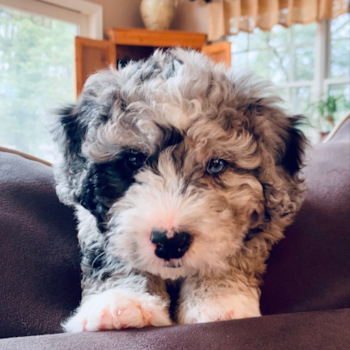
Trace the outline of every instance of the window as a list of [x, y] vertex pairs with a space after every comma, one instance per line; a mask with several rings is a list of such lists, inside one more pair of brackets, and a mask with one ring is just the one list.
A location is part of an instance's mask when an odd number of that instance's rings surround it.
[[339, 100], [338, 109], [335, 115], [336, 121], [340, 120], [349, 110], [349, 100], [350, 96], [349, 81], [349, 75], [350, 66], [349, 68], [350, 54], [350, 14], [345, 14], [333, 20], [329, 24], [328, 37], [329, 57], [328, 55], [327, 73], [327, 77], [324, 81], [324, 92], [336, 97], [343, 97]]
[[79, 0], [73, 0], [69, 1], [70, 10], [59, 6], [62, 0], [48, 0], [44, 2], [32, 0], [0, 0], [0, 146], [15, 149], [53, 162], [55, 157], [54, 146], [45, 126], [45, 121], [49, 111], [66, 103], [75, 102], [74, 36], [81, 35], [102, 40], [102, 6]]
[[250, 34], [242, 32], [235, 36], [231, 36], [227, 39], [232, 42], [232, 63], [233, 69], [239, 71], [243, 68], [251, 69], [264, 78], [268, 79], [277, 87], [276, 91], [286, 102], [286, 106], [290, 112], [295, 114], [302, 113], [309, 115], [310, 126], [305, 126], [304, 131], [313, 142], [318, 141], [322, 122], [316, 113], [310, 111], [310, 104], [321, 96], [329, 94], [338, 98], [338, 110], [334, 116], [337, 121], [343, 117], [349, 109], [349, 35], [350, 31], [349, 24], [349, 14], [344, 14], [336, 19], [307, 25], [294, 25], [289, 28], [278, 25], [274, 26], [271, 32], [265, 32], [257, 28]]
[[53, 153], [53, 146], [43, 124], [44, 113], [51, 108], [56, 106], [61, 102], [74, 102], [74, 37], [77, 33], [77, 26], [59, 21], [4, 7], [0, 7], [0, 145], [6, 147], [18, 150], [52, 161]]

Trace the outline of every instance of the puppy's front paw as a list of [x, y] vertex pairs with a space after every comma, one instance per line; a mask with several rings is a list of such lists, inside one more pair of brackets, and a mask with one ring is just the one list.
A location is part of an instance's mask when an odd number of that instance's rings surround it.
[[179, 307], [178, 318], [179, 323], [187, 324], [194, 323], [201, 323], [236, 319], [253, 317], [257, 317], [261, 316], [259, 305], [259, 299], [248, 297], [245, 295], [227, 295], [224, 297], [199, 300], [184, 301]]
[[77, 310], [76, 314], [66, 321], [63, 325], [63, 329], [67, 332], [75, 332], [94, 331], [129, 328], [141, 328], [147, 326], [166, 326], [171, 325], [171, 323], [166, 302], [158, 297], [147, 294], [126, 293], [114, 290], [110, 290], [86, 298], [81, 306]]

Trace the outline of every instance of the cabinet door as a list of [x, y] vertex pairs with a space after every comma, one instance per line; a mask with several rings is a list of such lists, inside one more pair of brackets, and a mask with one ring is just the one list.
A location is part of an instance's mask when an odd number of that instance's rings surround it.
[[220, 63], [222, 62], [226, 64], [226, 65], [228, 69], [231, 65], [231, 43], [229, 42], [222, 42], [218, 43], [205, 46], [202, 48], [202, 52], [207, 55], [216, 63]]
[[78, 97], [82, 90], [85, 82], [88, 76], [92, 74], [101, 69], [106, 68], [111, 64], [116, 65], [116, 48], [115, 44], [109, 41], [98, 40], [88, 39], [89, 38], [75, 37], [75, 64], [76, 86], [76, 97]]
[[201, 50], [206, 41], [207, 35], [205, 34], [180, 31], [167, 30], [163, 31], [131, 28], [111, 28], [107, 30], [108, 38], [117, 45], [141, 46], [158, 47], [186, 47]]

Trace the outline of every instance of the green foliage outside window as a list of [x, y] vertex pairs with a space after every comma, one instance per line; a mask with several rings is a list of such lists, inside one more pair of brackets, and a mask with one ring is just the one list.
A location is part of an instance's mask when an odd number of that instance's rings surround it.
[[55, 108], [63, 103], [74, 102], [74, 37], [77, 33], [77, 27], [74, 25], [6, 8], [0, 6], [0, 146], [10, 147], [52, 161], [53, 159], [53, 145], [45, 129], [44, 124], [48, 110]]
[[[316, 61], [320, 56], [321, 52], [316, 52], [315, 42], [320, 39], [317, 35], [317, 22], [306, 25], [295, 24], [289, 28], [278, 25], [274, 26], [270, 32], [265, 32], [257, 28], [250, 34], [242, 32], [226, 39], [232, 42], [232, 66], [234, 71], [251, 70], [261, 77], [270, 80], [276, 87], [276, 91], [285, 102], [283, 106], [292, 114], [307, 114], [309, 123], [302, 128], [312, 142], [319, 142], [319, 132], [330, 131], [331, 127], [349, 113], [350, 97], [349, 71], [350, 67], [350, 14], [346, 13], [328, 22], [329, 26], [329, 35], [321, 38], [327, 49], [327, 70], [321, 74], [320, 70], [315, 71]], [[332, 112], [332, 119], [328, 116], [322, 117], [322, 110], [315, 105], [323, 105], [323, 100], [336, 101], [336, 110]], [[315, 101], [320, 92], [326, 96], [320, 101]], [[331, 122], [324, 123], [327, 117]]]

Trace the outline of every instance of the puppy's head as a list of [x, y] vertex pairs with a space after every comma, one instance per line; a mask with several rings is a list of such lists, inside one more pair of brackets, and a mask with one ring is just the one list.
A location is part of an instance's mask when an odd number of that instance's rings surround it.
[[215, 66], [203, 55], [190, 51], [175, 49], [165, 53], [158, 51], [147, 61], [130, 63], [123, 69], [103, 71], [89, 77], [77, 104], [61, 111], [54, 136], [63, 155], [62, 161], [56, 168], [57, 190], [61, 200], [69, 204], [82, 205], [96, 218], [97, 227], [106, 237], [108, 249], [120, 259], [135, 268], [170, 278], [190, 275], [202, 270], [224, 266], [227, 258], [246, 248], [247, 244], [253, 240], [276, 241], [281, 238], [284, 227], [289, 224], [302, 202], [302, 181], [299, 177], [305, 141], [303, 134], [296, 128], [301, 118], [286, 115], [276, 104], [277, 99], [266, 95], [264, 85], [252, 83], [250, 76], [238, 78], [220, 66]]

